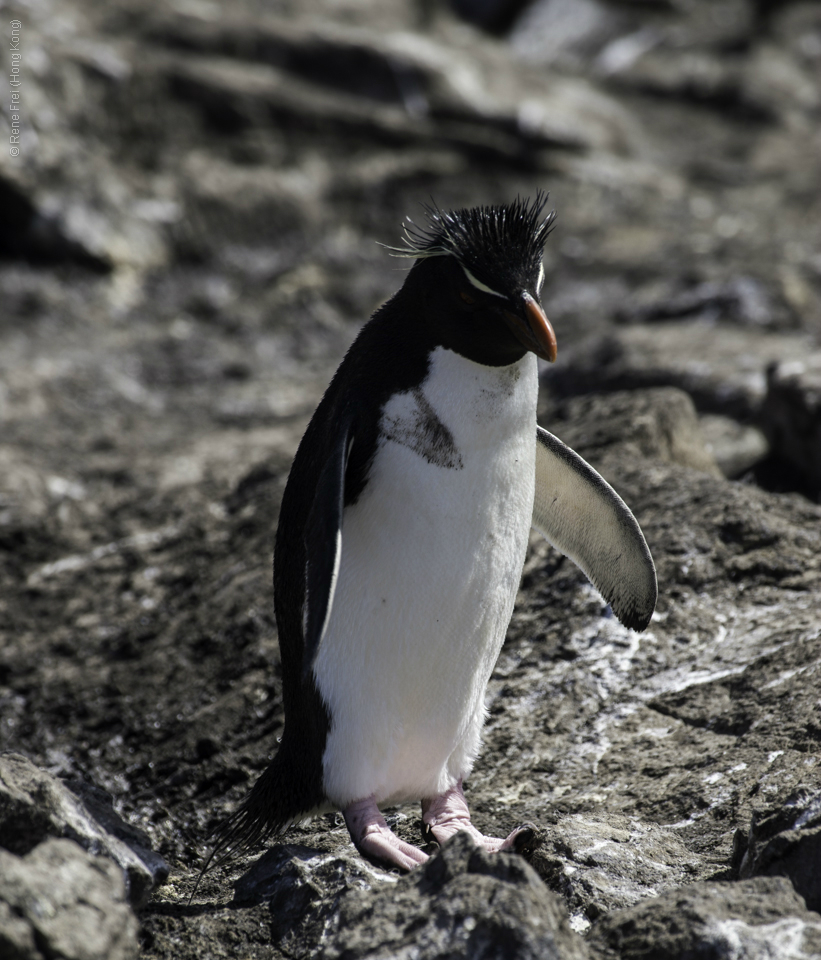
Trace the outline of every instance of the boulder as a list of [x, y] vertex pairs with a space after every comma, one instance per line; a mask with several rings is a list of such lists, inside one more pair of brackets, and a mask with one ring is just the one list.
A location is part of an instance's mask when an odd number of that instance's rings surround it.
[[798, 894], [802, 897], [810, 910], [821, 912], [821, 872], [818, 867], [821, 860], [821, 793], [797, 792], [777, 808], [755, 812], [747, 836], [740, 835], [736, 849], [736, 861], [741, 857], [738, 868], [741, 878], [760, 876], [780, 876], [789, 878]]
[[154, 889], [166, 880], [169, 869], [162, 857], [151, 849], [151, 842], [145, 833], [120, 818], [114, 811], [111, 797], [101, 789], [78, 781], [63, 781], [38, 768], [24, 756], [13, 754], [0, 755], [0, 847], [19, 855], [28, 853], [48, 837], [67, 837], [93, 854], [110, 857], [122, 870], [128, 898], [136, 907], [144, 904]]
[[584, 448], [588, 455], [594, 455], [598, 449], [612, 445], [614, 435], [618, 436], [623, 456], [680, 464], [719, 477], [721, 472], [705, 441], [692, 399], [684, 390], [673, 388], [657, 388], [640, 391], [617, 391], [609, 395], [605, 401], [593, 394], [571, 398], [544, 415], [549, 418], [550, 428], [572, 447]]
[[557, 395], [564, 396], [608, 390], [644, 388], [654, 386], [674, 386], [689, 393], [700, 411], [722, 413], [744, 422], [757, 418], [768, 391], [767, 370], [773, 362], [803, 361], [814, 348], [814, 338], [804, 333], [757, 331], [753, 337], [743, 327], [700, 320], [690, 321], [664, 320], [654, 323], [615, 328], [603, 335], [594, 335], [568, 348], [563, 354], [561, 366], [547, 368], [542, 375], [543, 386]]
[[133, 960], [139, 953], [137, 938], [138, 923], [128, 903], [122, 872], [111, 859], [87, 853], [73, 840], [48, 838], [22, 858], [0, 848], [0, 953], [9, 960], [48, 960], [58, 957], [68, 960]]
[[518, 855], [504, 854], [492, 856], [474, 846], [467, 834], [457, 834], [427, 863], [407, 877], [375, 894], [353, 891], [342, 898], [326, 930], [321, 955], [331, 960], [386, 957], [411, 953], [422, 960], [437, 960], [455, 956], [499, 958], [555, 958], [559, 960], [585, 960], [589, 955], [583, 940], [570, 928], [565, 907], [542, 883], [534, 871]]
[[821, 491], [821, 352], [815, 351], [793, 359], [780, 358], [768, 366], [767, 373], [767, 390], [762, 406], [761, 419], [772, 449], [789, 462], [805, 476], [808, 484], [816, 495]]
[[740, 477], [769, 455], [771, 446], [762, 430], [750, 424], [743, 424], [729, 417], [719, 414], [704, 414], [699, 417], [699, 424], [707, 449], [712, 455], [724, 475], [732, 480]]
[[611, 914], [597, 925], [590, 937], [590, 950], [602, 960], [637, 960], [654, 957], [670, 960], [688, 960], [692, 957], [716, 958], [743, 957], [752, 960], [801, 960], [821, 953], [821, 916], [808, 910], [786, 880], [764, 878], [734, 883], [706, 882], [693, 884], [631, 908]]

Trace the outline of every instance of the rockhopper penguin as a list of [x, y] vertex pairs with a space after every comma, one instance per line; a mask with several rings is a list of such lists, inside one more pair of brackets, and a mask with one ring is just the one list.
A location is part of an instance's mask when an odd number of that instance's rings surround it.
[[401, 289], [365, 324], [337, 371], [301, 440], [284, 493], [275, 543], [274, 592], [282, 665], [285, 726], [277, 754], [242, 806], [218, 830], [214, 853], [254, 845], [312, 814], [341, 809], [356, 848], [368, 855], [408, 870], [428, 859], [423, 851], [392, 834], [379, 810], [384, 805], [421, 799], [423, 825], [438, 842], [463, 829], [488, 850], [516, 849], [531, 831], [521, 827], [504, 840], [484, 836], [472, 825], [462, 786], [479, 754], [487, 685], [510, 621], [532, 525], [582, 569], [626, 626], [641, 631], [648, 625], [657, 597], [655, 567], [636, 519], [611, 487], [581, 458], [537, 424], [537, 357], [553, 362], [558, 352], [554, 332], [540, 304], [543, 247], [555, 215], [544, 215], [546, 195], [534, 200], [449, 212], [427, 207], [425, 227], [406, 226], [405, 246], [393, 252], [416, 259]]

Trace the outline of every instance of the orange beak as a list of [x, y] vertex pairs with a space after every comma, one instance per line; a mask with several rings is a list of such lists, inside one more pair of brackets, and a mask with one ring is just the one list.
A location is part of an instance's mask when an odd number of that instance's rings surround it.
[[504, 316], [509, 326], [516, 337], [527, 349], [548, 362], [555, 362], [557, 355], [557, 343], [555, 333], [541, 306], [528, 294], [523, 294], [524, 319], [518, 315], [508, 311], [504, 311]]

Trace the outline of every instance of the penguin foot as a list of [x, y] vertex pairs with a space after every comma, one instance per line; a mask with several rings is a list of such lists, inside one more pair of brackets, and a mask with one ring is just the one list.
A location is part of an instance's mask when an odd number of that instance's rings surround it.
[[535, 828], [529, 824], [518, 827], [505, 839], [484, 836], [471, 822], [469, 810], [460, 779], [455, 786], [439, 796], [422, 801], [422, 817], [424, 826], [440, 844], [458, 832], [467, 832], [477, 845], [481, 846], [489, 852], [509, 851], [524, 852], [529, 846], [535, 834]]
[[428, 860], [428, 856], [422, 850], [401, 840], [390, 830], [373, 797], [369, 797], [351, 804], [342, 811], [353, 843], [361, 853], [396, 866], [403, 870], [409, 871]]

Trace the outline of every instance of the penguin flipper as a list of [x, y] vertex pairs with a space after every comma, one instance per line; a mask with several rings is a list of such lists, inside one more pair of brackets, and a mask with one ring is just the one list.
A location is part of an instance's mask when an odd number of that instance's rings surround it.
[[649, 624], [657, 598], [657, 580], [653, 560], [639, 525], [630, 510], [609, 484], [582, 458], [549, 432], [537, 426], [536, 461], [536, 488], [532, 524], [556, 549], [576, 563], [609, 604], [620, 621], [628, 627], [641, 632]]
[[337, 579], [342, 549], [342, 522], [345, 489], [345, 474], [353, 437], [350, 425], [340, 430], [322, 469], [305, 528], [304, 539], [306, 551], [305, 594], [303, 613], [303, 630], [304, 644], [303, 675], [308, 675], [316, 658], [330, 616]]

